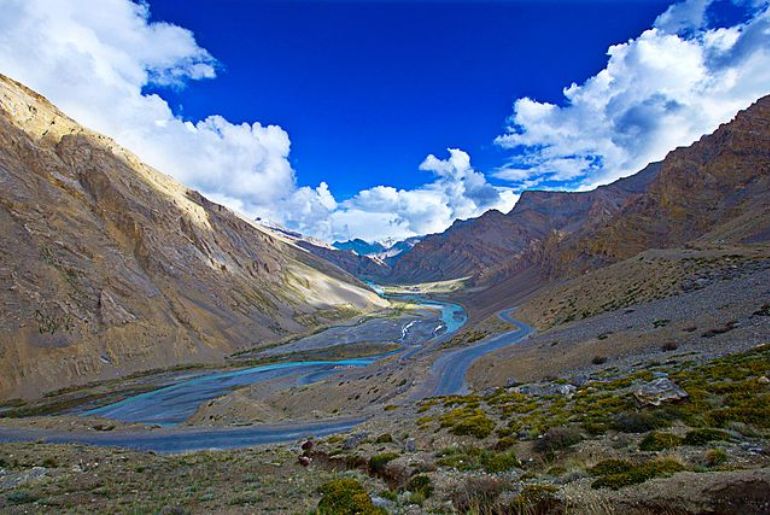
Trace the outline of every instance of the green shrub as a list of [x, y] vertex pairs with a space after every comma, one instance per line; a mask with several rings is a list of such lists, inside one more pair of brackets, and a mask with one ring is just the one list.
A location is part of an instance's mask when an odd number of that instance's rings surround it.
[[372, 502], [371, 498], [360, 483], [356, 479], [350, 478], [343, 478], [330, 481], [321, 486], [319, 490], [323, 495], [318, 505], [318, 515], [380, 515], [385, 513], [382, 509], [375, 507]]
[[684, 445], [693, 446], [702, 446], [714, 441], [726, 441], [731, 439], [730, 435], [726, 432], [720, 430], [708, 428], [703, 428], [701, 429], [696, 429], [688, 432], [685, 436], [683, 442]]
[[494, 429], [495, 425], [493, 421], [488, 417], [484, 411], [478, 408], [469, 408], [468, 406], [454, 409], [440, 417], [440, 422], [442, 427], [449, 427], [450, 432], [457, 435], [469, 435], [481, 439], [486, 438]]
[[559, 513], [563, 512], [562, 502], [557, 499], [555, 494], [559, 489], [552, 485], [531, 484], [525, 486], [521, 491], [513, 500], [514, 512], [522, 514], [536, 514]]
[[389, 433], [384, 433], [376, 438], [375, 443], [391, 443], [393, 442], [393, 438], [391, 434]]
[[369, 470], [372, 474], [382, 475], [383, 474], [388, 463], [393, 460], [399, 457], [399, 454], [394, 452], [388, 452], [384, 453], [378, 454], [372, 456], [369, 460], [368, 466]]
[[728, 458], [728, 456], [725, 450], [716, 448], [713, 448], [708, 450], [705, 454], [704, 458], [705, 464], [709, 467], [713, 467], [718, 466], [726, 462]]
[[680, 463], [672, 459], [658, 459], [641, 464], [628, 467], [619, 468], [619, 471], [604, 475], [600, 477], [591, 484], [592, 488], [598, 488], [607, 487], [613, 489], [618, 489], [623, 487], [641, 483], [656, 477], [667, 477], [686, 468]]
[[551, 428], [535, 443], [535, 449], [539, 452], [547, 454], [551, 454], [557, 451], [569, 448], [583, 440], [581, 433], [576, 429], [568, 427], [561, 427], [559, 428]]
[[645, 438], [640, 442], [639, 449], [643, 451], [660, 451], [676, 447], [682, 444], [683, 439], [671, 433], [659, 432], [654, 431], [645, 436]]
[[438, 459], [437, 464], [441, 466], [450, 467], [460, 471], [483, 470], [490, 473], [497, 473], [509, 470], [520, 465], [520, 463], [513, 451], [496, 452], [492, 450], [475, 448], [476, 447], [466, 447], [462, 448], [449, 448], [439, 452], [437, 455]]
[[6, 496], [7, 502], [12, 505], [16, 505], [27, 504], [35, 502], [39, 498], [32, 493], [22, 490], [18, 490], [10, 493]]
[[644, 433], [656, 429], [669, 426], [670, 422], [652, 413], [645, 411], [640, 412], [625, 412], [620, 414], [615, 417], [612, 423], [612, 428], [619, 432], [628, 433]]
[[379, 496], [385, 499], [395, 502], [398, 500], [398, 493], [394, 491], [390, 490], [384, 490], [379, 493]]
[[714, 410], [707, 414], [707, 421], [713, 425], [719, 427], [724, 427], [730, 422], [738, 422], [757, 426], [763, 428], [770, 428], [770, 407], [761, 405], [758, 398], [753, 400], [751, 405], [744, 405]]
[[430, 477], [424, 474], [420, 474], [412, 477], [407, 483], [405, 489], [409, 491], [420, 495], [426, 499], [432, 495], [433, 491], [433, 486]]
[[484, 450], [481, 454], [480, 458], [481, 466], [486, 472], [493, 473], [497, 473], [504, 472], [513, 468], [520, 466], [520, 462], [516, 456], [512, 451], [499, 452], [495, 452]]
[[494, 445], [494, 449], [498, 451], [503, 451], [508, 449], [515, 445], [517, 441], [516, 437], [510, 436], [504, 436], [498, 440]]

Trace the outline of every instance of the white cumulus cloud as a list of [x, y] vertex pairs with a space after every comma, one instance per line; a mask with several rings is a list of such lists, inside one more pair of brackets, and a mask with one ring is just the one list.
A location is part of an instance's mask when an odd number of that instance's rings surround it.
[[300, 186], [289, 161], [290, 137], [282, 127], [257, 123], [233, 123], [215, 113], [201, 120], [187, 120], [174, 113], [161, 95], [146, 93], [146, 87], [183, 87], [190, 81], [216, 78], [218, 64], [214, 57], [198, 45], [192, 32], [174, 24], [150, 21], [150, 6], [146, 1], [116, 0], [0, 0], [0, 72], [20, 81], [39, 92], [84, 125], [111, 136], [153, 166], [217, 201], [250, 216], [264, 217], [302, 232], [327, 239], [354, 237], [378, 240], [444, 230], [455, 218], [475, 216], [490, 208], [511, 209], [514, 197], [510, 190], [490, 186], [483, 175], [471, 168], [469, 155], [453, 149], [445, 162], [430, 155], [420, 168], [434, 172], [436, 180], [412, 191], [380, 186], [360, 192], [349, 200], [337, 201], [325, 182], [316, 187]]
[[[304, 226], [305, 232], [313, 234], [324, 234], [327, 239], [344, 239], [359, 237], [367, 240], [400, 239], [416, 235], [440, 232], [449, 227], [454, 220], [475, 217], [490, 209], [497, 209], [507, 213], [519, 197], [510, 189], [490, 185], [482, 173], [472, 168], [469, 155], [460, 149], [448, 149], [449, 158], [440, 159], [431, 154], [419, 165], [419, 169], [434, 174], [432, 181], [412, 190], [399, 189], [388, 186], [378, 186], [361, 191], [351, 198], [338, 203], [331, 199], [328, 203], [328, 217], [318, 216], [320, 227]], [[308, 196], [320, 194], [315, 190], [306, 189]], [[305, 205], [313, 203], [309, 199]], [[313, 218], [303, 217], [307, 221]]]
[[174, 176], [186, 184], [248, 212], [260, 211], [294, 188], [294, 173], [288, 161], [290, 143], [288, 134], [276, 125], [233, 124], [217, 114], [198, 121], [187, 121], [175, 115], [165, 100], [158, 95], [142, 92], [146, 86], [182, 87], [189, 80], [210, 79], [216, 77], [217, 61], [197, 44], [191, 32], [175, 25], [149, 22], [149, 5], [125, 0], [3, 0], [0, 16], [0, 71], [44, 94], [55, 104], [83, 124], [113, 137], [155, 167]]
[[497, 178], [513, 182], [519, 187], [530, 187], [547, 182], [587, 188], [635, 173], [650, 162], [659, 160], [676, 147], [690, 144], [732, 118], [736, 113], [770, 91], [770, 8], [766, 1], [736, 1], [748, 13], [747, 21], [727, 27], [710, 27], [709, 10], [712, 0], [689, 0], [671, 6], [657, 18], [654, 26], [636, 38], [610, 47], [607, 67], [580, 85], [574, 84], [564, 89], [564, 103], [556, 105], [524, 97], [516, 101], [507, 132], [496, 139], [497, 144], [514, 151], [509, 162], [494, 174]]

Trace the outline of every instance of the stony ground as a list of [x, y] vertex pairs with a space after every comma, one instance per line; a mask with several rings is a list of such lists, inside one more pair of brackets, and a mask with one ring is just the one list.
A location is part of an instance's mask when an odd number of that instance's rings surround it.
[[34, 444], [2, 444], [0, 448], [0, 511], [10, 513], [49, 512], [171, 513], [246, 512], [307, 513], [318, 508], [320, 513], [465, 513], [768, 513], [770, 502], [770, 345], [719, 358], [696, 360], [684, 353], [665, 363], [647, 362], [622, 371], [605, 370], [586, 377], [567, 378], [491, 390], [483, 394], [430, 399], [402, 412], [395, 410], [349, 434], [270, 448], [168, 456], [87, 447]]
[[[523, 317], [541, 322], [541, 331], [528, 341], [481, 359], [470, 372], [476, 394], [415, 401], [408, 394], [431, 363], [433, 348], [406, 361], [395, 355], [376, 367], [338, 370], [313, 386], [276, 381], [244, 388], [204, 405], [188, 424], [226, 425], [364, 414], [372, 417], [352, 433], [260, 449], [168, 456], [75, 446], [0, 444], [0, 512], [162, 512], [417, 513], [770, 513], [770, 347], [762, 345], [770, 341], [770, 263], [763, 248], [745, 250], [702, 250], [653, 252], [627, 270], [612, 271], [613, 287], [586, 304], [574, 300], [599, 287], [601, 278], [585, 277], [558, 287], [562, 298], [539, 295], [525, 305]], [[104, 402], [116, 385], [102, 384], [80, 392], [64, 391], [39, 405], [6, 407], [17, 414], [45, 413], [81, 401]], [[65, 417], [36, 417], [12, 422], [61, 429], [113, 430], [108, 421]], [[443, 346], [466, 346], [510, 327], [491, 317], [472, 324]], [[120, 383], [117, 396], [143, 390], [143, 377]], [[158, 385], [188, 370], [151, 375], [148, 385]], [[310, 355], [319, 349], [301, 349], [289, 356]], [[365, 337], [356, 352], [370, 345]], [[338, 356], [334, 346], [323, 351]]]
[[682, 276], [676, 283], [676, 290], [662, 298], [607, 311], [587, 319], [564, 323], [539, 333], [525, 342], [482, 358], [470, 369], [471, 384], [479, 388], [503, 385], [510, 380], [530, 381], [571, 371], [576, 372], [627, 366], [641, 359], [667, 360], [667, 354], [676, 350], [708, 355], [716, 355], [743, 350], [770, 339], [770, 317], [767, 306], [770, 301], [770, 261], [751, 259], [716, 269], [710, 268]]

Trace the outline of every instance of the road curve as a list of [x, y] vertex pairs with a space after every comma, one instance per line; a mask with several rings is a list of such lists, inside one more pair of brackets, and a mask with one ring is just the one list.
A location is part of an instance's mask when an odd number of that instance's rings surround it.
[[31, 441], [60, 444], [65, 443], [127, 448], [137, 450], [164, 453], [179, 453], [203, 450], [217, 450], [243, 448], [263, 444], [293, 441], [312, 436], [319, 437], [347, 431], [366, 420], [365, 418], [352, 418], [303, 423], [290, 423], [230, 428], [170, 428], [136, 431], [118, 431], [105, 433], [56, 431], [36, 429], [20, 429], [0, 428], [0, 443], [8, 442]]
[[428, 383], [434, 386], [432, 390], [428, 390], [428, 396], [440, 396], [467, 393], [468, 389], [466, 379], [467, 371], [474, 362], [486, 354], [510, 345], [518, 343], [530, 335], [535, 330], [530, 326], [515, 319], [510, 315], [516, 308], [512, 308], [498, 312], [498, 317], [518, 328], [483, 340], [478, 344], [447, 352], [438, 358], [434, 363], [431, 369], [431, 375], [433, 380]]

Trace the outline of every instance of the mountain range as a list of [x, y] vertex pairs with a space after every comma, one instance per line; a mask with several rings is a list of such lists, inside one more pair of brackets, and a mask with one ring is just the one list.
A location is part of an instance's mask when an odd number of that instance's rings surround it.
[[464, 278], [471, 285], [501, 289], [506, 281], [516, 281], [525, 275], [537, 281], [567, 278], [631, 257], [647, 249], [676, 247], [697, 239], [717, 243], [758, 243], [770, 240], [770, 97], [765, 97], [689, 147], [679, 148], [669, 153], [663, 161], [651, 164], [635, 174], [587, 192], [541, 191], [524, 191], [514, 208], [507, 215], [493, 209], [474, 219], [459, 220], [443, 233], [425, 236], [389, 266], [337, 263], [356, 274], [366, 269], [369, 276], [391, 283], [417, 283]]
[[697, 242], [748, 244], [770, 241], [770, 97], [762, 98], [715, 132], [628, 177], [586, 192], [525, 191], [509, 214], [492, 210], [475, 219], [457, 221], [445, 232], [386, 245], [355, 240], [330, 245], [232, 212], [149, 167], [108, 138], [81, 127], [38, 94], [3, 76], [0, 80], [0, 183], [0, 263], [0, 329], [0, 396], [33, 395], [57, 387], [183, 363], [215, 361], [244, 348], [262, 345], [387, 305], [358, 279], [390, 283], [420, 283], [463, 278], [470, 288], [465, 293], [472, 312], [561, 280], [622, 261], [648, 249], [676, 247]]

